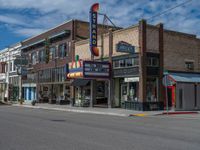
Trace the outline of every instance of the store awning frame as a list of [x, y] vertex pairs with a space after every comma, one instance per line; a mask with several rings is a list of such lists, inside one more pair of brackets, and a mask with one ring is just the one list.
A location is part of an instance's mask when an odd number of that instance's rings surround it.
[[169, 80], [174, 80], [172, 81], [177, 82], [192, 83], [200, 83], [200, 74], [198, 73], [182, 73], [172, 72], [174, 73], [169, 73], [168, 76]]
[[83, 79], [74, 79], [71, 84], [73, 86], [86, 86], [90, 81], [91, 80]]

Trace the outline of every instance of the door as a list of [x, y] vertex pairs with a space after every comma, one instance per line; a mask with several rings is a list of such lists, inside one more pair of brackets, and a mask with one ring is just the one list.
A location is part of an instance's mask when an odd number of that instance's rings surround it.
[[125, 84], [121, 84], [121, 103], [125, 103], [123, 102], [128, 100], [128, 87], [127, 83], [123, 83]]

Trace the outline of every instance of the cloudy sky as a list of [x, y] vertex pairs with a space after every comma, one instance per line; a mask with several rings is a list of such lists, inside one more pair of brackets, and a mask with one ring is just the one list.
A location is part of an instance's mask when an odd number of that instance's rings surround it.
[[[92, 3], [96, 2], [100, 2], [100, 12], [107, 14], [114, 23], [118, 26], [127, 27], [135, 24], [142, 18], [147, 19], [157, 14], [188, 0], [95, 0], [30, 0], [0, 0], [0, 50], [10, 45], [18, 42], [42, 32], [48, 29], [64, 22], [70, 19], [77, 19], [88, 20], [88, 12], [90, 7]], [[197, 34], [200, 38], [200, 0], [193, 0], [185, 5], [186, 6], [179, 7], [169, 12], [164, 15], [160, 16], [148, 21], [148, 23], [155, 24], [160, 22], [164, 23], [165, 28], [193, 34]], [[102, 24], [102, 19], [98, 21]]]

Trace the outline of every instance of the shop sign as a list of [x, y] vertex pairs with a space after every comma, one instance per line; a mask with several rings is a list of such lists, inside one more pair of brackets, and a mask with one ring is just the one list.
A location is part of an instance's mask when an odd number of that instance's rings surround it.
[[139, 82], [139, 77], [134, 77], [130, 78], [126, 78], [125, 77], [124, 82]]
[[135, 52], [135, 46], [133, 46], [130, 44], [126, 42], [122, 41], [120, 41], [116, 46], [116, 51], [119, 52], [129, 53], [134, 54]]
[[110, 73], [111, 69], [110, 64], [109, 62], [100, 62], [88, 61], [84, 61], [83, 64], [83, 76], [86, 78], [108, 78], [110, 77]]
[[97, 30], [98, 32], [97, 23], [98, 13], [99, 7], [99, 3], [96, 3], [92, 5], [90, 9], [90, 50], [92, 54], [92, 55], [97, 56], [99, 56], [99, 50], [97, 46]]
[[80, 57], [76, 56], [75, 61], [74, 61], [70, 63], [65, 67], [68, 67], [68, 69], [66, 69], [67, 77], [67, 79], [72, 78], [82, 78], [83, 76], [83, 61], [78, 58]]
[[114, 77], [123, 77], [138, 76], [139, 74], [139, 67], [132, 67], [130, 68], [125, 68], [115, 69], [114, 72]]
[[14, 60], [14, 64], [18, 66], [27, 65], [28, 64], [28, 60], [26, 58], [20, 57], [22, 58], [19, 57]]

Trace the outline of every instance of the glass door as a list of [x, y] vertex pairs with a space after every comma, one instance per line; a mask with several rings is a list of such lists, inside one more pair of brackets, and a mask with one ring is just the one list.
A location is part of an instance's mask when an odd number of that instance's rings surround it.
[[121, 83], [121, 103], [125, 103], [123, 102], [128, 100], [128, 87], [127, 83], [123, 83], [122, 85]]

